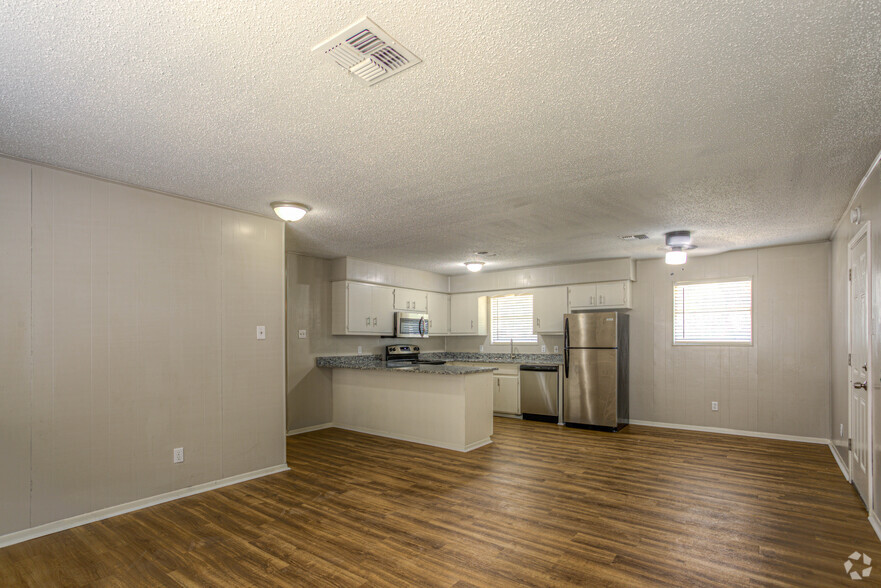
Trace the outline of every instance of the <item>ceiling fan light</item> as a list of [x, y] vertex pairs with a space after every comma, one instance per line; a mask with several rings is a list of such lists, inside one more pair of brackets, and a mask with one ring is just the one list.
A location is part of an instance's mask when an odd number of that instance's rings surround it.
[[469, 271], [474, 272], [480, 272], [484, 265], [484, 262], [476, 261], [469, 261], [464, 264]]
[[272, 202], [271, 205], [276, 214], [282, 219], [287, 222], [295, 222], [301, 220], [311, 209], [310, 207], [304, 204], [294, 202], [279, 201], [275, 202]]
[[675, 247], [665, 253], [665, 260], [666, 264], [673, 265], [682, 265], [686, 263], [687, 259], [687, 252], [681, 248]]

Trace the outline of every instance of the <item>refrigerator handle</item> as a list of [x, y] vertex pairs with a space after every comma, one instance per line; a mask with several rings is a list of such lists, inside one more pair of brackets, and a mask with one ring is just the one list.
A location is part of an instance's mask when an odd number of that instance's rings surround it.
[[569, 319], [565, 317], [564, 330], [564, 377], [568, 379], [569, 375]]

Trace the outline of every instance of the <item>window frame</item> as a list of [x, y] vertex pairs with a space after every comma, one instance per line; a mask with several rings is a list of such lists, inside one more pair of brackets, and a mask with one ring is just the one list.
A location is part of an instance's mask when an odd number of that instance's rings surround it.
[[540, 335], [535, 332], [534, 322], [535, 314], [535, 296], [534, 292], [528, 291], [518, 291], [501, 294], [488, 295], [487, 299], [489, 319], [489, 331], [487, 337], [487, 343], [491, 348], [500, 347], [510, 347], [510, 341], [493, 342], [495, 319], [493, 311], [493, 299], [498, 298], [504, 298], [518, 296], [532, 296], [532, 316], [533, 322], [532, 327], [532, 334], [535, 338], [535, 341], [514, 341], [514, 346], [519, 347], [527, 346], [528, 347], [537, 347], [541, 344], [539, 340]]
[[[755, 280], [752, 275], [726, 278], [710, 278], [706, 279], [674, 281], [670, 291], [671, 297], [669, 306], [670, 310], [671, 340], [674, 347], [708, 346], [713, 347], [752, 347], [755, 343], [756, 322], [755, 307]], [[733, 282], [750, 281], [750, 342], [730, 341], [676, 341], [675, 316], [675, 290], [677, 286]]]

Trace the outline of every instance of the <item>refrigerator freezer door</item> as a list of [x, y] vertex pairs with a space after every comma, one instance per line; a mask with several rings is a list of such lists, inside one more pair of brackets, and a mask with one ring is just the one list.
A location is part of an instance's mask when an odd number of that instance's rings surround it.
[[569, 327], [566, 339], [566, 346], [570, 348], [614, 348], [618, 346], [617, 335], [617, 322], [618, 312], [601, 312], [597, 313], [577, 313], [564, 315], [564, 328]]
[[563, 406], [565, 422], [613, 428], [617, 426], [617, 349], [570, 349], [568, 377], [564, 377], [564, 391]]

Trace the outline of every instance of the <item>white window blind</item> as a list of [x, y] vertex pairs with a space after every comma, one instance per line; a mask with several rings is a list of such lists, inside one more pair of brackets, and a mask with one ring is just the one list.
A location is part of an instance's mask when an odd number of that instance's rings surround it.
[[533, 295], [511, 295], [491, 298], [491, 344], [498, 344], [508, 343], [513, 339], [514, 343], [537, 343], [537, 336], [533, 331]]
[[730, 343], [737, 344], [750, 344], [752, 340], [752, 306], [751, 279], [695, 283], [678, 283], [674, 285], [674, 344]]

